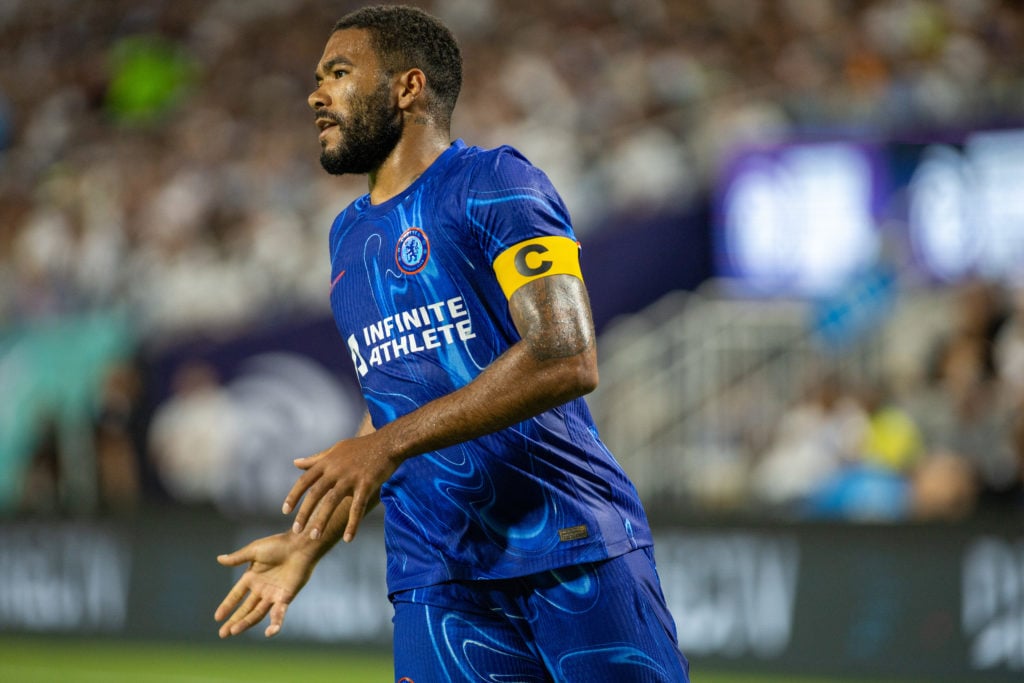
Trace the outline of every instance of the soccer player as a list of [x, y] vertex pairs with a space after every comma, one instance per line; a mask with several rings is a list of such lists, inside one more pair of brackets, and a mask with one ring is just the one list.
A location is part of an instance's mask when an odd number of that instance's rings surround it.
[[309, 578], [319, 558], [340, 540], [352, 541], [367, 510], [380, 501], [384, 506], [389, 598], [393, 604], [395, 678], [401, 681], [687, 681], [688, 664], [680, 651], [655, 568], [650, 528], [634, 487], [600, 440], [582, 396], [597, 386], [595, 335], [568, 210], [544, 174], [509, 146], [486, 151], [450, 138], [450, 119], [462, 82], [461, 52], [447, 27], [417, 8], [389, 6], [363, 8], [342, 18], [333, 28], [315, 73], [317, 86], [308, 99], [319, 131], [322, 165], [330, 174], [368, 173], [369, 191], [338, 215], [330, 231], [331, 307], [358, 377], [368, 410], [358, 434], [295, 464], [303, 471], [283, 503], [284, 514], [297, 509], [292, 530], [256, 541], [218, 560], [226, 566], [250, 565], [216, 611], [222, 638], [240, 633], [270, 616], [267, 637], [280, 631], [288, 605]]

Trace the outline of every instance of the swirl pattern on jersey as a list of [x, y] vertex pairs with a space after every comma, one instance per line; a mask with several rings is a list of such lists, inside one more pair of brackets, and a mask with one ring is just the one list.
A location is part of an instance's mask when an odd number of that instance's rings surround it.
[[[566, 209], [545, 176], [509, 147], [486, 151], [456, 142], [402, 194], [377, 206], [362, 196], [337, 217], [331, 231], [332, 286], [330, 297], [337, 326], [349, 350], [373, 422], [378, 428], [433, 400], [465, 386], [519, 339], [491, 264], [502, 251], [523, 240], [546, 236], [573, 237]], [[650, 544], [649, 531], [634, 488], [600, 440], [582, 398], [511, 427], [461, 445], [409, 458], [383, 487], [389, 588], [392, 592], [454, 579], [506, 578], [579, 562], [597, 560]], [[407, 255], [396, 250], [411, 238], [415, 243]]]

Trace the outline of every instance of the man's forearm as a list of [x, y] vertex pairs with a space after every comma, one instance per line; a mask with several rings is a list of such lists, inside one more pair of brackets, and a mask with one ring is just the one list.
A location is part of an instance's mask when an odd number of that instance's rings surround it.
[[464, 442], [508, 427], [592, 391], [597, 385], [596, 347], [586, 294], [582, 282], [570, 275], [542, 279], [523, 287], [510, 299], [510, 311], [523, 338], [488, 366], [470, 383], [452, 393], [434, 400], [381, 428], [378, 434], [387, 441], [386, 451], [399, 462], [409, 457]]
[[511, 426], [587, 393], [588, 387], [575, 380], [576, 371], [563, 360], [549, 367], [533, 358], [523, 342], [519, 342], [485, 369], [473, 382], [452, 393], [434, 400], [382, 427], [377, 433], [389, 443], [388, 451], [400, 460], [467, 441]]

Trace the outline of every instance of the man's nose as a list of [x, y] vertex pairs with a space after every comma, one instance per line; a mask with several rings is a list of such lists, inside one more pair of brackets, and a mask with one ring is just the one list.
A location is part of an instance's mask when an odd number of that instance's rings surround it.
[[313, 92], [311, 92], [307, 98], [307, 102], [311, 109], [315, 111], [327, 105], [329, 101], [329, 99], [323, 91], [323, 88], [318, 86]]

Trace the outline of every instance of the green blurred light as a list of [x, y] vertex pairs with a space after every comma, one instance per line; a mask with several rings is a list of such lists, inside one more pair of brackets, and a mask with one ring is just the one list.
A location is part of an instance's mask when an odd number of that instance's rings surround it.
[[158, 119], [187, 95], [196, 79], [198, 71], [195, 61], [178, 46], [160, 37], [154, 36], [134, 36], [120, 40], [111, 51], [110, 60], [111, 79], [106, 96], [106, 108], [117, 120], [127, 123], [146, 123]]

